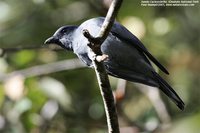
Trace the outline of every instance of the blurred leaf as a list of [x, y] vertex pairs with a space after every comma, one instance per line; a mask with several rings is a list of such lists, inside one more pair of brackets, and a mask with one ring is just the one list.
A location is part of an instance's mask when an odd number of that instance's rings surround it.
[[13, 63], [19, 67], [23, 67], [27, 65], [32, 62], [36, 55], [36, 53], [32, 51], [28, 51], [24, 50], [25, 51], [21, 51], [15, 54], [10, 58]]
[[58, 109], [58, 105], [56, 101], [50, 100], [47, 102], [46, 102], [41, 111], [41, 113], [42, 117], [46, 119], [47, 120], [51, 120], [55, 115], [58, 111], [59, 107]]
[[54, 79], [49, 77], [45, 77], [40, 80], [40, 84], [41, 88], [44, 92], [45, 93], [51, 98], [55, 99], [63, 108], [69, 111], [71, 110], [71, 98], [64, 85], [60, 82]]
[[32, 102], [29, 100], [31, 99], [25, 98], [23, 99], [22, 99], [18, 102], [17, 103], [14, 107], [14, 110], [16, 110], [21, 114], [32, 108]]

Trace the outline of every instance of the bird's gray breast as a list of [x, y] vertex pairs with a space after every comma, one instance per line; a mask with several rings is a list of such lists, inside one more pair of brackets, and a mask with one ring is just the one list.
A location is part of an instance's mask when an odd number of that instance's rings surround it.
[[91, 52], [91, 50], [88, 45], [89, 43], [88, 39], [83, 35], [83, 30], [86, 29], [91, 33], [89, 34], [95, 35], [94, 32], [94, 30], [91, 30], [91, 26], [89, 29], [88, 26], [79, 26], [79, 27], [74, 34], [73, 45], [73, 51], [78, 57], [80, 59], [88, 66], [92, 66], [92, 56], [90, 50]]
[[73, 46], [73, 50], [74, 52], [79, 58], [80, 59], [89, 66], [92, 66], [92, 57], [93, 55], [91, 54], [91, 50], [88, 45], [89, 43], [88, 39], [83, 35], [83, 30], [87, 29], [91, 35], [95, 37], [96, 36], [97, 36], [100, 30], [100, 28], [98, 24], [97, 25], [96, 21], [90, 21], [92, 20], [88, 21], [87, 21], [80, 25], [76, 31], [74, 33]]

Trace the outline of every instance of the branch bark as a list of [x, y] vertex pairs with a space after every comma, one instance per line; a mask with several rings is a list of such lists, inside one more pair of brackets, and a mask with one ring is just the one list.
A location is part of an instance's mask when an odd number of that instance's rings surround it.
[[92, 54], [94, 55], [94, 58], [92, 59], [99, 85], [101, 94], [103, 99], [106, 115], [107, 119], [108, 131], [110, 133], [117, 133], [121, 132], [119, 130], [118, 118], [113, 95], [108, 77], [108, 76], [103, 63], [101, 62], [103, 61], [98, 61], [96, 57], [102, 55], [101, 48], [100, 50], [101, 45], [107, 37], [113, 25], [118, 12], [123, 0], [113, 0], [107, 14], [103, 24], [98, 35], [99, 36], [94, 37], [85, 29], [83, 32], [84, 36], [89, 40], [90, 44], [88, 45], [91, 49]]

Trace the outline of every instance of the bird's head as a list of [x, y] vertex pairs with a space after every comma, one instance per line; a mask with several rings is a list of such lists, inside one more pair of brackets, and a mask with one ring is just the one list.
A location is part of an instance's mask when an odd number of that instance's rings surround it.
[[64, 26], [60, 28], [54, 33], [54, 35], [53, 36], [47, 39], [44, 43], [45, 44], [56, 44], [60, 46], [65, 49], [70, 50], [74, 50], [72, 49], [73, 33], [77, 27], [78, 26]]

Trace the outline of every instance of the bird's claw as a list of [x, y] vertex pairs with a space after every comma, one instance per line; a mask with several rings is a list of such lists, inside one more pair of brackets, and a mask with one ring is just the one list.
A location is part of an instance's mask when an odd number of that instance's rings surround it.
[[96, 56], [96, 60], [99, 62], [102, 62], [108, 59], [109, 56], [105, 54], [101, 55]]

